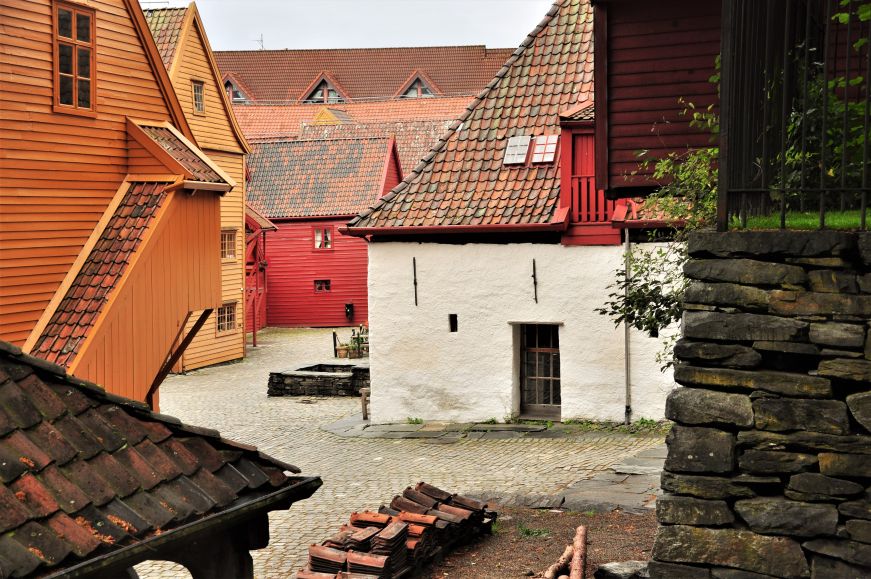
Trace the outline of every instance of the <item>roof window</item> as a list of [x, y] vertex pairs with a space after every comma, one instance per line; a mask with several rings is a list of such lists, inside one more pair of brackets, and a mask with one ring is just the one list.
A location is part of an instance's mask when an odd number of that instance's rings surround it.
[[559, 139], [559, 135], [544, 135], [536, 136], [534, 140], [531, 163], [550, 163], [554, 161], [556, 153], [557, 146]]
[[525, 164], [531, 138], [527, 135], [522, 135], [509, 138], [503, 162], [504, 165], [508, 165]]

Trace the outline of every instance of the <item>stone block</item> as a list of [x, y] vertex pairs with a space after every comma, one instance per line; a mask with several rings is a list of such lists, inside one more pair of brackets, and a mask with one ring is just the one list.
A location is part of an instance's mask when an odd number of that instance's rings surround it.
[[770, 575], [751, 572], [738, 569], [720, 568], [712, 568], [711, 573], [712, 579], [778, 579], [775, 577]]
[[729, 478], [708, 476], [685, 475], [663, 472], [661, 476], [661, 486], [664, 491], [682, 495], [688, 495], [700, 498], [708, 499], [749, 498], [755, 496], [755, 492], [746, 485]]
[[648, 563], [645, 561], [625, 561], [623, 562], [617, 562], [607, 563], [600, 565], [594, 574], [594, 579], [648, 579], [650, 576], [648, 570]]
[[809, 335], [810, 341], [816, 344], [839, 347], [863, 347], [865, 340], [865, 330], [864, 326], [852, 324], [836, 323], [814, 323], [810, 325]]
[[851, 413], [856, 421], [860, 423], [865, 429], [871, 431], [871, 391], [848, 395], [846, 401]]
[[863, 318], [871, 317], [871, 296], [863, 295], [824, 293], [820, 292], [805, 292], [781, 290], [770, 291], [770, 309], [771, 313], [794, 316], [837, 315], [857, 316]]
[[802, 544], [803, 548], [809, 551], [853, 564], [871, 568], [871, 545], [849, 540], [839, 539], [813, 539]]
[[805, 339], [808, 333], [809, 323], [797, 320], [760, 314], [742, 313], [730, 314], [718, 312], [694, 312], [684, 312], [682, 328], [685, 337], [689, 338], [728, 341], [753, 341], [757, 340], [778, 341], [801, 341]]
[[790, 538], [765, 536], [748, 531], [729, 529], [711, 529], [687, 526], [668, 526], [659, 528], [654, 544], [653, 555], [656, 560], [679, 563], [692, 563], [722, 566], [780, 577], [809, 577], [810, 571], [807, 562], [799, 544]]
[[648, 566], [648, 571], [650, 575], [651, 579], [710, 579], [711, 576], [708, 568], [668, 563], [657, 561], [651, 561]]
[[764, 450], [789, 447], [790, 449], [815, 453], [822, 451], [862, 454], [871, 454], [871, 437], [863, 435], [836, 435], [799, 431], [788, 434], [760, 431], [744, 431], [738, 433], [738, 443], [740, 447], [760, 449]]
[[680, 423], [696, 425], [711, 424], [731, 424], [742, 427], [751, 427], [753, 423], [753, 408], [749, 397], [745, 395], [728, 393], [704, 389], [690, 388], [676, 388], [670, 392], [666, 402], [666, 418]]
[[832, 558], [822, 556], [814, 555], [811, 560], [811, 574], [812, 579], [867, 579], [871, 574], [871, 569], [864, 567], [852, 565]]
[[769, 295], [767, 291], [751, 286], [746, 286], [728, 283], [713, 283], [694, 281], [687, 286], [684, 296], [684, 301], [688, 303], [739, 307], [743, 309], [750, 309], [767, 310], [769, 302]]
[[864, 293], [871, 293], [871, 273], [866, 273], [857, 277], [858, 286], [860, 291]]
[[871, 236], [866, 232], [862, 232], [857, 235], [857, 245], [862, 262], [867, 266], [871, 264]]
[[847, 407], [843, 402], [831, 400], [782, 399], [770, 399], [754, 400], [753, 405], [756, 429], [779, 432], [784, 431], [802, 430], [833, 434], [847, 434], [850, 428]]
[[673, 495], [665, 495], [658, 498], [656, 502], [657, 517], [659, 522], [665, 524], [695, 525], [712, 526], [731, 524], [735, 520], [734, 515], [725, 501], [721, 500], [706, 500], [683, 496]]
[[826, 269], [812, 270], [807, 274], [810, 289], [815, 292], [830, 293], [850, 293], [854, 294], [858, 292], [858, 287], [856, 274], [848, 272]]
[[868, 544], [871, 544], [871, 520], [850, 519], [846, 521], [846, 529], [850, 539], [856, 541]]
[[726, 473], [732, 471], [735, 465], [735, 434], [713, 428], [680, 426], [676, 425], [670, 431], [666, 439], [669, 451], [663, 468], [671, 472], [708, 473]]
[[675, 344], [674, 351], [675, 356], [680, 360], [718, 366], [736, 368], [754, 368], [760, 364], [762, 358], [760, 354], [750, 347], [734, 344], [723, 344], [708, 342], [699, 342], [682, 339]]
[[819, 453], [820, 473], [835, 477], [839, 476], [854, 477], [871, 477], [871, 459], [868, 455], [864, 454], [826, 453]]
[[825, 360], [820, 363], [818, 370], [820, 376], [860, 382], [867, 382], [871, 381], [871, 360], [855, 359], [838, 358], [840, 359]]
[[797, 473], [816, 465], [818, 461], [817, 455], [811, 454], [780, 451], [758, 450], [747, 450], [739, 456], [738, 462], [740, 471], [758, 474], [768, 474]]
[[859, 519], [871, 520], [871, 498], [867, 494], [861, 499], [843, 502], [838, 505], [839, 512], [845, 517]]
[[787, 285], [791, 286], [802, 285], [807, 281], [805, 271], [799, 266], [745, 259], [694, 259], [687, 262], [684, 267], [684, 275], [691, 279], [707, 281], [735, 283], [756, 286], [776, 286]]
[[740, 500], [735, 503], [735, 510], [754, 532], [762, 534], [771, 534], [810, 537], [834, 535], [837, 529], [838, 519], [838, 511], [835, 505], [792, 501], [783, 498], [759, 497], [754, 499]]
[[819, 349], [812, 344], [795, 342], [767, 341], [755, 341], [753, 344], [753, 349], [759, 351], [806, 356], [816, 356], [820, 354]]
[[755, 256], [788, 257], [837, 257], [852, 254], [857, 245], [857, 237], [854, 233], [824, 230], [820, 231], [745, 231], [715, 232], [701, 231], [691, 232], [688, 238], [688, 252], [691, 257], [751, 257]]
[[864, 492], [864, 488], [856, 482], [831, 477], [818, 473], [800, 473], [789, 478], [788, 489], [810, 495], [819, 497], [823, 500], [835, 501], [858, 495]]
[[674, 379], [680, 384], [690, 386], [701, 386], [749, 390], [761, 390], [786, 396], [814, 398], [826, 398], [831, 396], [832, 392], [830, 381], [824, 378], [814, 377], [803, 374], [769, 371], [750, 371], [719, 368], [705, 368], [680, 364], [675, 366], [674, 373]]

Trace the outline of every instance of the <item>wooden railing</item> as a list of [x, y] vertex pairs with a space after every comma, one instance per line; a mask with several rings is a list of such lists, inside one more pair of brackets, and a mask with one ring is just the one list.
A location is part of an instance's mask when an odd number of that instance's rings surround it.
[[571, 182], [572, 191], [571, 204], [571, 223], [603, 223], [610, 222], [614, 208], [615, 202], [605, 198], [604, 191], [596, 189], [594, 176], [573, 176]]

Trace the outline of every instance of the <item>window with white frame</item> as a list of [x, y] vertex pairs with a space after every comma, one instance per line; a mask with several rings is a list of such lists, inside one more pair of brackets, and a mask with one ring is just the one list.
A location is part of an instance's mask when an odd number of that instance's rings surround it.
[[236, 229], [225, 229], [221, 231], [221, 258], [225, 260], [236, 259]]
[[191, 81], [193, 108], [194, 112], [198, 114], [205, 114], [204, 91], [204, 85], [203, 81], [195, 80]]
[[333, 237], [332, 232], [332, 227], [316, 227], [314, 230], [314, 249], [331, 249]]
[[507, 145], [503, 162], [504, 165], [521, 164], [526, 162], [531, 137], [526, 135], [510, 137]]
[[218, 308], [216, 318], [217, 332], [220, 333], [230, 332], [236, 330], [236, 318], [237, 302], [231, 302], [224, 304]]
[[535, 137], [532, 153], [532, 163], [550, 163], [554, 161], [557, 147], [559, 139], [559, 135], [540, 135]]

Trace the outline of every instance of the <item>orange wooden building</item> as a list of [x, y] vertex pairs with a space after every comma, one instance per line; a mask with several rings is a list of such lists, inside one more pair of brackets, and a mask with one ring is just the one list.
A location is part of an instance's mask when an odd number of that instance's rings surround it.
[[141, 400], [149, 398], [191, 339], [184, 326], [196, 312], [216, 309], [221, 305], [220, 200], [237, 182], [201, 150], [163, 64], [140, 7], [135, 0], [89, 0], [86, 4], [55, 0], [0, 0], [0, 69], [4, 81], [0, 85], [0, 283], [0, 337], [116, 393]]
[[[178, 371], [190, 370], [244, 357], [245, 339], [244, 320], [245, 252], [245, 156], [249, 148], [235, 120], [231, 106], [221, 83], [221, 78], [196, 5], [192, 3], [184, 8], [151, 9], [143, 11], [193, 134], [203, 151], [234, 179], [237, 185], [221, 199], [221, 304], [198, 331], [174, 369]], [[194, 322], [193, 317], [188, 323], [189, 330]]]

